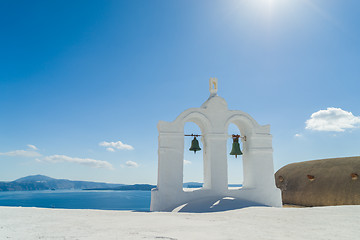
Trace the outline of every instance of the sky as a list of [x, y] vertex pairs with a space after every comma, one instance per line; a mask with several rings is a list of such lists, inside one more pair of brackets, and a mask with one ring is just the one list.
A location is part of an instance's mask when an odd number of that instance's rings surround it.
[[[243, 111], [249, 114], [261, 125], [270, 124], [273, 141], [274, 170], [293, 162], [335, 157], [360, 156], [360, 0], [217, 0], [177, 1], [155, 0], [72, 1], [68, 0], [32, 1], [1, 0], [0, 8], [0, 181], [11, 181], [28, 175], [41, 174], [56, 178], [121, 183], [156, 183], [157, 176], [158, 120], [172, 121], [186, 109], [199, 106], [209, 98], [208, 82], [211, 77], [219, 78], [218, 95], [226, 100], [230, 109]], [[195, 154], [188, 151], [191, 139], [185, 138], [184, 161], [184, 181], [203, 181], [202, 151]], [[242, 158], [228, 157], [229, 183], [242, 183]], [[200, 129], [193, 123], [187, 123], [184, 128], [186, 133], [201, 134]], [[229, 134], [239, 131], [234, 126], [229, 126]]]

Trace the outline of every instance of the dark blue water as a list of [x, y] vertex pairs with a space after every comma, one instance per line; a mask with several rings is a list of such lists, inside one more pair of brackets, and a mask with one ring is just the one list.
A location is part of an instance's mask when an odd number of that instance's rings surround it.
[[113, 210], [126, 210], [149, 211], [150, 207], [151, 195], [151, 191], [86, 191], [80, 190], [58, 191], [52, 191], [22, 191], [0, 192], [0, 206], [14, 206], [31, 207], [54, 208], [77, 209], [90, 209]]

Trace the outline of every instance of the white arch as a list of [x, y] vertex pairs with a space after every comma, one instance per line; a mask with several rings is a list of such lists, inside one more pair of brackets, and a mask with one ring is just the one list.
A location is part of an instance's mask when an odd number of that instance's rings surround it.
[[178, 116], [173, 123], [176, 125], [181, 125], [183, 129], [186, 122], [192, 122], [198, 125], [202, 133], [202, 134], [206, 134], [209, 128], [210, 130], [211, 128], [211, 124], [209, 120], [206, 116], [206, 115], [193, 108], [194, 109], [189, 109], [185, 111]]
[[229, 111], [230, 113], [226, 120], [225, 121], [225, 129], [228, 129], [229, 124], [232, 123], [236, 125], [239, 129], [241, 133], [245, 135], [248, 134], [248, 135], [251, 134], [253, 129], [256, 129], [260, 127], [260, 125], [248, 114], [244, 112], [240, 111]]

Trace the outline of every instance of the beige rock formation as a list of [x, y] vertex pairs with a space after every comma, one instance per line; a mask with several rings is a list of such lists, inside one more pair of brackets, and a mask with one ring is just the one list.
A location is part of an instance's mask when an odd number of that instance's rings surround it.
[[355, 157], [351, 157], [327, 159], [309, 161], [294, 163], [285, 166], [278, 170], [275, 175], [276, 182], [276, 186], [282, 190], [282, 198], [283, 204], [289, 204], [307, 206], [320, 206], [343, 205], [360, 205], [360, 156]]

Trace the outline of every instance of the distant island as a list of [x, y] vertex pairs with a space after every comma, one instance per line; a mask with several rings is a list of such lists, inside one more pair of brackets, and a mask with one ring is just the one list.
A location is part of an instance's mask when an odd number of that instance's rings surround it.
[[116, 187], [94, 188], [82, 189], [85, 190], [112, 190], [127, 191], [131, 190], [148, 191], [152, 191], [150, 190], [156, 187], [156, 185], [142, 184], [135, 184], [133, 185], [124, 185]]
[[156, 187], [155, 185], [143, 184], [128, 185], [122, 184], [116, 184], [99, 182], [83, 181], [75, 181], [64, 179], [57, 179], [42, 175], [33, 175], [21, 178], [14, 181], [6, 182], [0, 182], [0, 191], [23, 191], [46, 190], [68, 190], [72, 189], [77, 190], [118, 190], [122, 191], [133, 190], [150, 191], [151, 189]]
[[[203, 187], [203, 183], [197, 182], [188, 182], [183, 184], [183, 188], [201, 188]], [[228, 187], [242, 187], [242, 184], [228, 184]]]
[[[146, 191], [151, 191], [151, 189], [156, 188], [156, 185], [144, 184], [135, 184], [131, 185], [121, 184], [106, 183], [102, 182], [80, 181], [74, 181], [66, 179], [57, 179], [42, 175], [32, 175], [26, 177], [20, 178], [16, 180], [8, 182], [0, 181], [0, 192], [9, 191], [25, 191], [48, 190], [72, 190], [70, 189], [79, 190], [110, 190], [127, 191], [131, 190]], [[184, 188], [201, 188], [203, 185], [203, 183], [195, 182], [182, 183]], [[229, 184], [229, 187], [241, 187], [241, 184]]]

